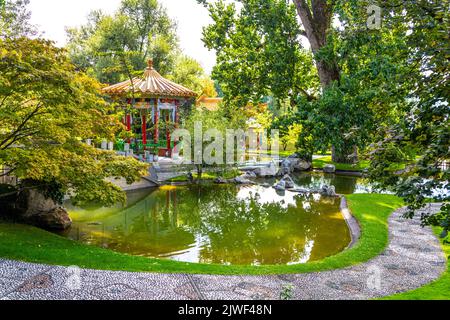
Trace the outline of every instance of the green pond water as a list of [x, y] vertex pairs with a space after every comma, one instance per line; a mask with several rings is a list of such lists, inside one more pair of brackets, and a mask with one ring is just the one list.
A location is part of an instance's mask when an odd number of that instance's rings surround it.
[[[325, 198], [318, 195], [303, 196], [288, 191], [281, 193], [270, 187], [254, 186], [216, 185], [207, 184], [201, 185], [175, 187], [169, 186], [154, 190], [129, 193], [127, 207], [101, 208], [69, 208], [74, 226], [64, 235], [74, 240], [133, 255], [164, 258], [187, 262], [239, 265], [292, 264], [319, 260], [344, 250], [350, 242], [351, 238], [347, 225], [339, 209], [340, 200], [336, 198]], [[301, 187], [316, 187], [325, 184], [334, 185], [338, 193], [345, 194], [368, 191], [368, 187], [358, 178], [345, 176], [304, 174], [294, 176], [295, 183]], [[272, 184], [275, 180], [260, 181]]]

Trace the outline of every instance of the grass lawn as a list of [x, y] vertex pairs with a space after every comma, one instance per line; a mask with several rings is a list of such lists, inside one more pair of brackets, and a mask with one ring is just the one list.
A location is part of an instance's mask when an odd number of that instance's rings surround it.
[[352, 248], [336, 255], [316, 262], [294, 265], [254, 266], [230, 266], [186, 263], [167, 260], [146, 258], [118, 253], [97, 247], [84, 245], [30, 226], [0, 223], [0, 257], [38, 263], [45, 263], [53, 265], [75, 265], [85, 268], [90, 268], [106, 270], [117, 270], [180, 273], [237, 274], [270, 274], [311, 272], [341, 268], [367, 261], [382, 252], [388, 244], [388, 225], [387, 220], [392, 212], [403, 205], [402, 200], [392, 195], [366, 194], [347, 196], [351, 210], [360, 223], [362, 230], [362, 235], [358, 243]]
[[313, 168], [316, 169], [323, 169], [324, 165], [331, 164], [335, 165], [337, 170], [350, 171], [361, 171], [369, 167], [369, 161], [365, 160], [360, 161], [359, 163], [355, 165], [347, 164], [336, 163], [332, 162], [332, 158], [331, 155], [330, 155], [319, 158], [313, 160]]
[[[442, 277], [435, 281], [429, 284], [415, 290], [391, 296], [383, 298], [385, 300], [450, 300], [450, 264], [447, 262], [447, 270]], [[444, 244], [441, 240], [443, 250], [448, 258], [450, 258], [450, 244]], [[435, 234], [438, 235], [443, 231], [439, 228], [434, 228]]]

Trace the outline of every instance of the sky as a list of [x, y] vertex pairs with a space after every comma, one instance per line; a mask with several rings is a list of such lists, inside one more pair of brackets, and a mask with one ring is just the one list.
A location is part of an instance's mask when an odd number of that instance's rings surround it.
[[[85, 24], [88, 13], [93, 10], [100, 9], [109, 14], [113, 13], [119, 8], [120, 0], [30, 0], [30, 11], [32, 12], [31, 23], [39, 26], [40, 31], [44, 32], [44, 37], [53, 40], [60, 46], [64, 46], [66, 42], [65, 26], [73, 27]], [[177, 22], [178, 26], [178, 34], [180, 41], [180, 45], [184, 53], [194, 58], [200, 62], [207, 73], [210, 73], [215, 63], [215, 53], [209, 51], [204, 46], [201, 40], [203, 27], [211, 23], [207, 10], [196, 2], [196, 0], [159, 0], [160, 3], [167, 8], [169, 16]]]

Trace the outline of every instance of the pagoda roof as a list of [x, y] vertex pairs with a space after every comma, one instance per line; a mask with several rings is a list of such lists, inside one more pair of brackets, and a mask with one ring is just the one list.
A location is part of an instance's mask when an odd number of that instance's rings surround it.
[[111, 96], [124, 96], [132, 92], [137, 95], [148, 97], [178, 97], [189, 98], [198, 96], [195, 92], [183, 86], [162, 77], [153, 67], [153, 60], [148, 60], [148, 66], [144, 72], [143, 77], [136, 77], [131, 80], [129, 80], [103, 88], [102, 92]]

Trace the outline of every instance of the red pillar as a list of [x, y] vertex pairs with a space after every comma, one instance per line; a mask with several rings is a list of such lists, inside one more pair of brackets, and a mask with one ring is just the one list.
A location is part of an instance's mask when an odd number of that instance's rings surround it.
[[[131, 115], [132, 114], [128, 113], [126, 115], [126, 129], [129, 133], [131, 130]], [[127, 143], [131, 143], [131, 139], [128, 139]]]
[[126, 118], [126, 123], [127, 131], [131, 131], [131, 114], [127, 113]]
[[144, 148], [144, 150], [147, 143], [147, 119], [145, 111], [144, 112], [142, 115], [142, 135]]
[[154, 138], [154, 143], [157, 144], [158, 144], [159, 140], [159, 126], [158, 128], [159, 122], [159, 114], [157, 105], [156, 104], [155, 115], [155, 121]]

